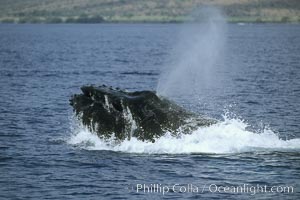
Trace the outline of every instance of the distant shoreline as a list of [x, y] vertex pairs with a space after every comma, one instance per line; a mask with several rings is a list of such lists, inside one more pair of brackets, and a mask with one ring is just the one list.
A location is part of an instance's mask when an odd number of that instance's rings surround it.
[[[279, 0], [261, 0], [257, 1], [243, 0], [182, 0], [178, 1], [172, 0], [108, 0], [102, 1], [88, 0], [80, 1], [58, 0], [45, 1], [31, 0], [22, 1], [18, 0], [11, 0], [4, 3], [0, 6], [0, 23], [13, 23], [20, 24], [24, 23], [39, 24], [50, 24], [69, 23], [73, 24], [78, 23], [82, 24], [109, 23], [182, 23], [190, 20], [201, 19], [201, 15], [197, 16], [197, 11], [202, 8], [212, 7], [218, 9], [226, 18], [228, 23], [300, 23], [300, 0], [289, 0], [285, 1]], [[192, 16], [194, 12], [195, 16]]]
[[[98, 20], [78, 20], [74, 19], [70, 20], [62, 20], [64, 19], [56, 20], [45, 19], [41, 20], [6, 20], [0, 19], [0, 24], [137, 24], [141, 23], [146, 24], [171, 24], [188, 23], [190, 22], [188, 21], [181, 19], [183, 20], [102, 20], [104, 19]], [[226, 23], [255, 23], [259, 24], [268, 23], [286, 23], [299, 24], [300, 20], [291, 20], [283, 18], [284, 19], [271, 19], [251, 18], [228, 18]], [[189, 21], [192, 23], [196, 22], [194, 21]]]

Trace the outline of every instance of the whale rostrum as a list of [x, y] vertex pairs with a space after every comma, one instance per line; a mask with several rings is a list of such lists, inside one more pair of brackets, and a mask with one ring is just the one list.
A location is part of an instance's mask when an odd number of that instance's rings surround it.
[[70, 100], [70, 103], [73, 107], [76, 115], [89, 130], [95, 133], [101, 138], [109, 138], [113, 136], [120, 141], [134, 137], [143, 141], [149, 141], [154, 142], [156, 138], [158, 138], [168, 132], [175, 136], [182, 134], [187, 134], [201, 126], [208, 126], [217, 122], [216, 120], [208, 118], [186, 110], [166, 98], [157, 96], [155, 92], [151, 91], [141, 91], [129, 92], [121, 90], [118, 88], [114, 89], [105, 85], [99, 86], [81, 86], [82, 94], [74, 94]]

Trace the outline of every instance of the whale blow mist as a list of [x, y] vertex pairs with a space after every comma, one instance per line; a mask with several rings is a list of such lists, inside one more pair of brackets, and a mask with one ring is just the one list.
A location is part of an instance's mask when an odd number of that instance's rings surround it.
[[175, 46], [169, 60], [162, 69], [161, 75], [158, 80], [157, 91], [158, 94], [172, 99], [177, 100], [183, 97], [189, 96], [190, 103], [197, 104], [200, 96], [208, 89], [212, 89], [212, 86], [216, 84], [215, 74], [216, 66], [221, 59], [221, 55], [224, 47], [226, 24], [225, 19], [219, 10], [214, 8], [209, 7], [198, 10], [191, 15], [193, 22], [191, 23], [184, 23], [181, 28], [179, 35], [178, 43]]

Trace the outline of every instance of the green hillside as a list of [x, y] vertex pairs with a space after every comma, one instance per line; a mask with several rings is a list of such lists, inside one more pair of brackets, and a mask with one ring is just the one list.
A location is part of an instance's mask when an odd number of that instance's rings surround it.
[[191, 11], [198, 7], [209, 5], [220, 7], [230, 22], [300, 22], [300, 0], [0, 0], [0, 22], [13, 23], [90, 23], [113, 22], [182, 22]]

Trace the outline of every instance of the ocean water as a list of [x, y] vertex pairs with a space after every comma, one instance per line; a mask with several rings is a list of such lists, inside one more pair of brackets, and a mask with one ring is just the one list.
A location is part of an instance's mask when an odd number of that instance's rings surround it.
[[168, 133], [154, 143], [141, 142], [134, 139], [117, 144], [112, 140], [103, 141], [84, 128], [74, 117], [69, 101], [72, 94], [80, 93], [80, 86], [87, 84], [105, 84], [130, 90], [155, 90], [163, 67], [173, 62], [171, 55], [179, 39], [178, 34], [183, 27], [178, 24], [108, 24], [86, 25], [10, 25], [0, 24], [0, 187], [0, 199], [200, 199], [300, 199], [300, 26], [293, 24], [228, 24], [226, 32], [226, 42], [222, 48], [221, 59], [212, 73], [210, 82], [201, 88], [201, 96], [176, 96], [173, 100], [190, 110], [218, 119], [219, 123], [212, 126], [198, 129], [189, 135], [173, 138]]

